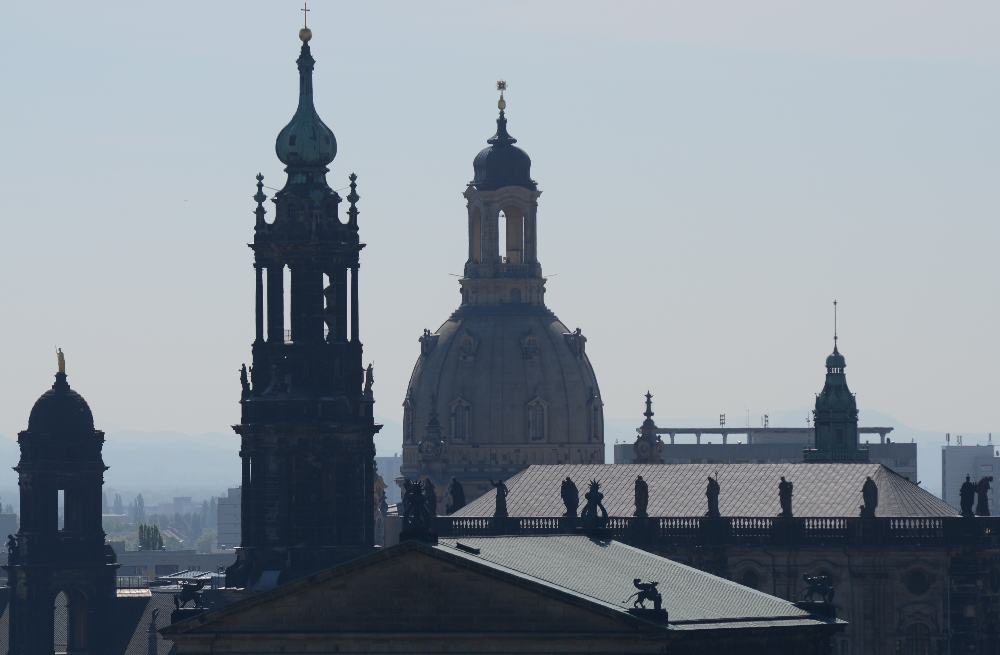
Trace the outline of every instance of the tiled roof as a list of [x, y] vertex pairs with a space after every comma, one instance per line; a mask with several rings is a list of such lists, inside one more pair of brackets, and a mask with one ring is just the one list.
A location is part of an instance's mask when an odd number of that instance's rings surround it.
[[[111, 653], [118, 655], [149, 655], [149, 635], [148, 630], [154, 609], [159, 609], [156, 624], [157, 629], [169, 626], [171, 613], [174, 608], [172, 594], [152, 593], [147, 589], [119, 590], [116, 600], [113, 619], [113, 641]], [[9, 605], [7, 601], [7, 590], [3, 589], [0, 595], [3, 599], [0, 614], [0, 653], [7, 653], [9, 644]], [[171, 655], [173, 647], [172, 642], [166, 640], [156, 632], [156, 655]], [[57, 630], [56, 640], [65, 644], [65, 630]], [[56, 617], [56, 626], [65, 626], [66, 620], [65, 615]], [[57, 611], [65, 612], [65, 606], [57, 606]]]
[[[576, 535], [551, 535], [553, 536], [475, 537], [441, 540], [437, 547], [466, 558], [520, 574], [529, 579], [541, 581], [625, 613], [632, 604], [628, 599], [636, 590], [631, 582], [636, 578], [657, 582], [671, 625], [697, 622], [722, 623], [756, 621], [771, 623], [777, 621], [813, 621], [808, 613], [789, 602], [636, 548], [614, 541], [599, 541]], [[477, 555], [456, 548], [457, 543], [480, 550]]]
[[[603, 502], [610, 516], [632, 516], [634, 509], [634, 481], [641, 474], [649, 487], [648, 514], [653, 517], [685, 517], [703, 516], [707, 508], [705, 490], [708, 476], [717, 477], [721, 488], [719, 503], [722, 516], [773, 517], [779, 513], [778, 484], [782, 475], [794, 484], [793, 511], [799, 517], [857, 517], [862, 502], [861, 488], [866, 476], [871, 476], [878, 486], [879, 500], [876, 515], [883, 517], [933, 517], [956, 516], [955, 510], [935, 496], [887, 468], [879, 464], [800, 463], [796, 464], [680, 464], [658, 465], [624, 464], [587, 465], [534, 465], [509, 479], [508, 512], [511, 517], [544, 517], [561, 516], [565, 510], [560, 494], [560, 484], [568, 475], [578, 487], [582, 509], [589, 481], [596, 478], [604, 495]], [[463, 517], [481, 517], [494, 515], [495, 491], [490, 491], [453, 515]]]

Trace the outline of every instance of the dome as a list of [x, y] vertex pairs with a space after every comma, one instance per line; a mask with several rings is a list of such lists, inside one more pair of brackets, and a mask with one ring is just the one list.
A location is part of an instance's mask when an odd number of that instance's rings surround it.
[[827, 357], [826, 362], [826, 369], [844, 369], [846, 366], [846, 360], [839, 352], [836, 345], [832, 354]]
[[473, 184], [479, 191], [491, 191], [507, 186], [519, 186], [533, 190], [537, 190], [537, 185], [530, 177], [531, 160], [527, 153], [513, 145], [517, 141], [507, 132], [505, 113], [501, 111], [497, 121], [497, 133], [487, 141], [490, 145], [478, 153], [473, 162], [474, 174]]
[[313, 102], [312, 73], [315, 61], [311, 55], [308, 43], [304, 41], [297, 62], [300, 74], [300, 86], [298, 107], [290, 122], [281, 130], [276, 140], [275, 149], [278, 159], [288, 166], [307, 167], [325, 167], [333, 161], [337, 152], [337, 143], [334, 133], [319, 117]]
[[584, 346], [586, 340], [580, 332], [572, 332], [546, 308], [523, 306], [520, 310], [510, 307], [474, 308], [479, 311], [459, 310], [433, 334], [427, 333], [421, 341], [421, 354], [415, 366], [408, 387], [404, 444], [414, 446], [423, 436], [434, 409], [440, 418], [442, 441], [453, 446], [530, 446], [574, 445], [599, 448], [603, 457], [603, 418], [598, 383]]
[[34, 433], [64, 434], [87, 433], [94, 431], [93, 416], [88, 404], [82, 396], [70, 388], [64, 373], [56, 373], [56, 380], [51, 389], [42, 394], [35, 403], [30, 413], [27, 431]]

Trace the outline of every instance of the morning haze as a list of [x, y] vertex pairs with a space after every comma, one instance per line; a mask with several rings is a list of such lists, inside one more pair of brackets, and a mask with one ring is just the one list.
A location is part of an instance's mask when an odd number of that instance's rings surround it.
[[[639, 424], [646, 388], [656, 393], [659, 424], [716, 421], [719, 413], [757, 425], [762, 414], [804, 417], [822, 385], [823, 361], [831, 348], [831, 299], [840, 299], [840, 341], [863, 416], [892, 417], [900, 440], [937, 432], [985, 433], [997, 426], [996, 379], [1000, 285], [996, 273], [1000, 92], [999, 8], [989, 3], [966, 4], [963, 12], [930, 3], [841, 3], [835, 8], [804, 8], [791, 3], [697, 3], [351, 3], [323, 2], [314, 7], [317, 104], [340, 142], [330, 185], [346, 186], [349, 172], [358, 173], [364, 242], [362, 286], [365, 359], [376, 363], [376, 415], [389, 426], [375, 439], [380, 455], [400, 451], [401, 406], [422, 328], [434, 329], [456, 306], [467, 237], [463, 191], [472, 173], [470, 160], [494, 131], [495, 79], [506, 78], [510, 128], [531, 154], [540, 190], [539, 240], [553, 309], [587, 330], [588, 352], [602, 386], [609, 445]], [[0, 62], [6, 93], [0, 111], [4, 132], [5, 256], [0, 263], [5, 365], [0, 380], [0, 435], [13, 440], [55, 369], [55, 345], [66, 350], [69, 372], [108, 434], [109, 482], [125, 464], [114, 457], [116, 435], [183, 431], [232, 449], [218, 477], [237, 481], [238, 370], [253, 340], [252, 197], [258, 170], [272, 187], [284, 180], [272, 139], [291, 113], [296, 89], [291, 41], [301, 19], [288, 2], [21, 4], [10, 5], [0, 29]], [[149, 453], [171, 448], [167, 440], [151, 440]]]

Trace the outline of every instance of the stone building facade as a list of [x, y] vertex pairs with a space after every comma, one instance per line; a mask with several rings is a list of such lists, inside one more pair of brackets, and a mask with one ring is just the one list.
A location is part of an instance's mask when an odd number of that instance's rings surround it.
[[[803, 576], [827, 575], [834, 585], [837, 615], [849, 624], [836, 641], [834, 653], [846, 655], [883, 655], [992, 654], [1000, 651], [1000, 517], [961, 518], [949, 505], [882, 465], [859, 463], [800, 463], [796, 464], [715, 464], [567, 466], [533, 466], [508, 482], [507, 519], [496, 520], [493, 491], [451, 516], [438, 519], [438, 534], [461, 540], [465, 535], [499, 533], [514, 535], [571, 533], [582, 528], [578, 519], [566, 517], [559, 484], [568, 477], [579, 484], [598, 480], [609, 517], [605, 531], [614, 538], [788, 600], [799, 600], [807, 587]], [[870, 477], [879, 489], [875, 518], [861, 518], [857, 507], [865, 502], [860, 489]], [[706, 477], [720, 481], [719, 518], [706, 517]], [[793, 517], [782, 518], [778, 484], [782, 476], [794, 484], [792, 499]], [[633, 485], [640, 475], [648, 487], [648, 517], [637, 518]]]
[[539, 189], [530, 175], [530, 159], [508, 132], [502, 95], [496, 133], [474, 160], [474, 177], [465, 190], [469, 248], [460, 288], [461, 306], [435, 331], [425, 330], [420, 339], [420, 353], [410, 378], [404, 402], [403, 478], [432, 480], [438, 492], [440, 512], [451, 503], [446, 494], [452, 477], [462, 483], [467, 500], [475, 498], [490, 488], [490, 480], [504, 479], [535, 463], [602, 463], [604, 459], [603, 405], [597, 380], [586, 351], [586, 338], [580, 329], [571, 330], [545, 305], [545, 280], [538, 257], [537, 226]]
[[[776, 654], [830, 655], [831, 638], [843, 631], [844, 623], [827, 614], [819, 615], [811, 604], [797, 605], [614, 541], [597, 541], [581, 536], [481, 537], [427, 543], [408, 541], [165, 629], [162, 633], [176, 644], [176, 655], [311, 653], [667, 653], [674, 655], [700, 655], [707, 652], [736, 652], [746, 655]], [[649, 600], [643, 609], [635, 608], [636, 577], [657, 582], [662, 590], [659, 612]]]

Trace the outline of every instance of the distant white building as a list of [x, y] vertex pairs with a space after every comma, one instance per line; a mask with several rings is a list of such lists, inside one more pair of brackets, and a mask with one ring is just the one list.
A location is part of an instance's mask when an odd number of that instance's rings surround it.
[[[985, 476], [993, 476], [998, 480], [991, 486], [990, 501], [991, 513], [996, 514], [1000, 509], [1000, 492], [997, 487], [1000, 482], [1000, 457], [997, 452], [997, 447], [990, 442], [980, 445], [962, 445], [960, 436], [952, 440], [949, 435], [947, 444], [942, 447], [942, 498], [956, 509], [960, 509], [959, 492], [967, 474], [974, 483]], [[953, 440], [956, 444], [952, 445]]]
[[227, 496], [219, 498], [217, 504], [217, 543], [219, 547], [225, 549], [238, 547], [241, 542], [241, 487], [228, 489]]

